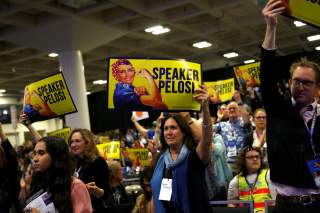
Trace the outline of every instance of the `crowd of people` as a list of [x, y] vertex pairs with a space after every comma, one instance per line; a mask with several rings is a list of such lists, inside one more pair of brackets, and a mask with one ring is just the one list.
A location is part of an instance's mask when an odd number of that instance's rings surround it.
[[[223, 201], [227, 200], [252, 201], [254, 212], [265, 212], [265, 201], [275, 200], [275, 212], [319, 212], [320, 206], [320, 139], [320, 108], [316, 98], [320, 80], [320, 69], [318, 64], [304, 59], [291, 65], [290, 91], [292, 98], [288, 98], [279, 92], [274, 65], [277, 16], [284, 11], [281, 1], [269, 0], [262, 12], [266, 21], [267, 29], [261, 49], [261, 94], [252, 88], [246, 88], [245, 82], [236, 90], [232, 101], [220, 105], [216, 116], [211, 117], [209, 107], [210, 97], [205, 87], [201, 86], [195, 90], [194, 99], [201, 104], [201, 119], [192, 118], [189, 112], [161, 113], [150, 128], [142, 126], [135, 117], [131, 118], [134, 129], [128, 129], [123, 135], [118, 129], [107, 133], [110, 140], [119, 140], [122, 155], [126, 155], [126, 148], [148, 148], [148, 166], [137, 165], [124, 156], [124, 160], [106, 159], [99, 154], [97, 136], [87, 129], [73, 129], [67, 141], [57, 137], [41, 137], [28, 120], [28, 115], [22, 114], [19, 121], [28, 128], [33, 137], [33, 142], [28, 141], [22, 146], [13, 148], [0, 124], [0, 213], [33, 212], [72, 212], [76, 213], [105, 212], [161, 213], [170, 212], [212, 212], [209, 201]], [[131, 197], [123, 182], [127, 174], [134, 172], [139, 175], [140, 192], [137, 196]], [[122, 66], [132, 66], [125, 61], [119, 61], [113, 68], [113, 73], [121, 83]], [[231, 202], [226, 206], [232, 208], [245, 205]], [[131, 84], [135, 72], [131, 69], [131, 80], [123, 83]]]

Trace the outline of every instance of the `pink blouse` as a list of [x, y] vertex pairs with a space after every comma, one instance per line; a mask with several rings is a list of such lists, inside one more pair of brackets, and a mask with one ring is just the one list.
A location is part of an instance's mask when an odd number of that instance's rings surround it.
[[73, 208], [73, 213], [92, 213], [93, 211], [92, 207], [91, 202], [90, 196], [85, 184], [80, 180], [74, 177], [73, 177], [71, 189], [71, 196]]

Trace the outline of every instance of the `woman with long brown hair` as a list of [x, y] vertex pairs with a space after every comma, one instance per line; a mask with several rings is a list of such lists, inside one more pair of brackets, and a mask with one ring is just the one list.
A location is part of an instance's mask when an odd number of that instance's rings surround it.
[[105, 160], [100, 156], [95, 143], [94, 135], [89, 130], [85, 129], [74, 129], [71, 133], [69, 139], [69, 144], [72, 154], [77, 158], [76, 168], [74, 172], [75, 176], [76, 176], [85, 183], [90, 194], [94, 211], [95, 212], [105, 212], [103, 205], [103, 202], [110, 190], [110, 186], [108, 181], [109, 177], [109, 171], [108, 166]]

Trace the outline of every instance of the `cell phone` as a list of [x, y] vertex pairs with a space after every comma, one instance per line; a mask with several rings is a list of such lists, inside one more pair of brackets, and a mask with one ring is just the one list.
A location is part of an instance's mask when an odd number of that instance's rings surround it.
[[167, 117], [169, 114], [169, 112], [163, 112], [163, 116]]

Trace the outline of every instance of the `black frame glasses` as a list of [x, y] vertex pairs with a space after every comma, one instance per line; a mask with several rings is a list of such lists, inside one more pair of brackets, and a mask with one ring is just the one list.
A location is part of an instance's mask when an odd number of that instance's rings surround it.
[[306, 80], [295, 78], [291, 80], [293, 81], [292, 82], [295, 87], [299, 87], [300, 85], [301, 83], [304, 88], [308, 88], [312, 87], [315, 83], [315, 81]]

